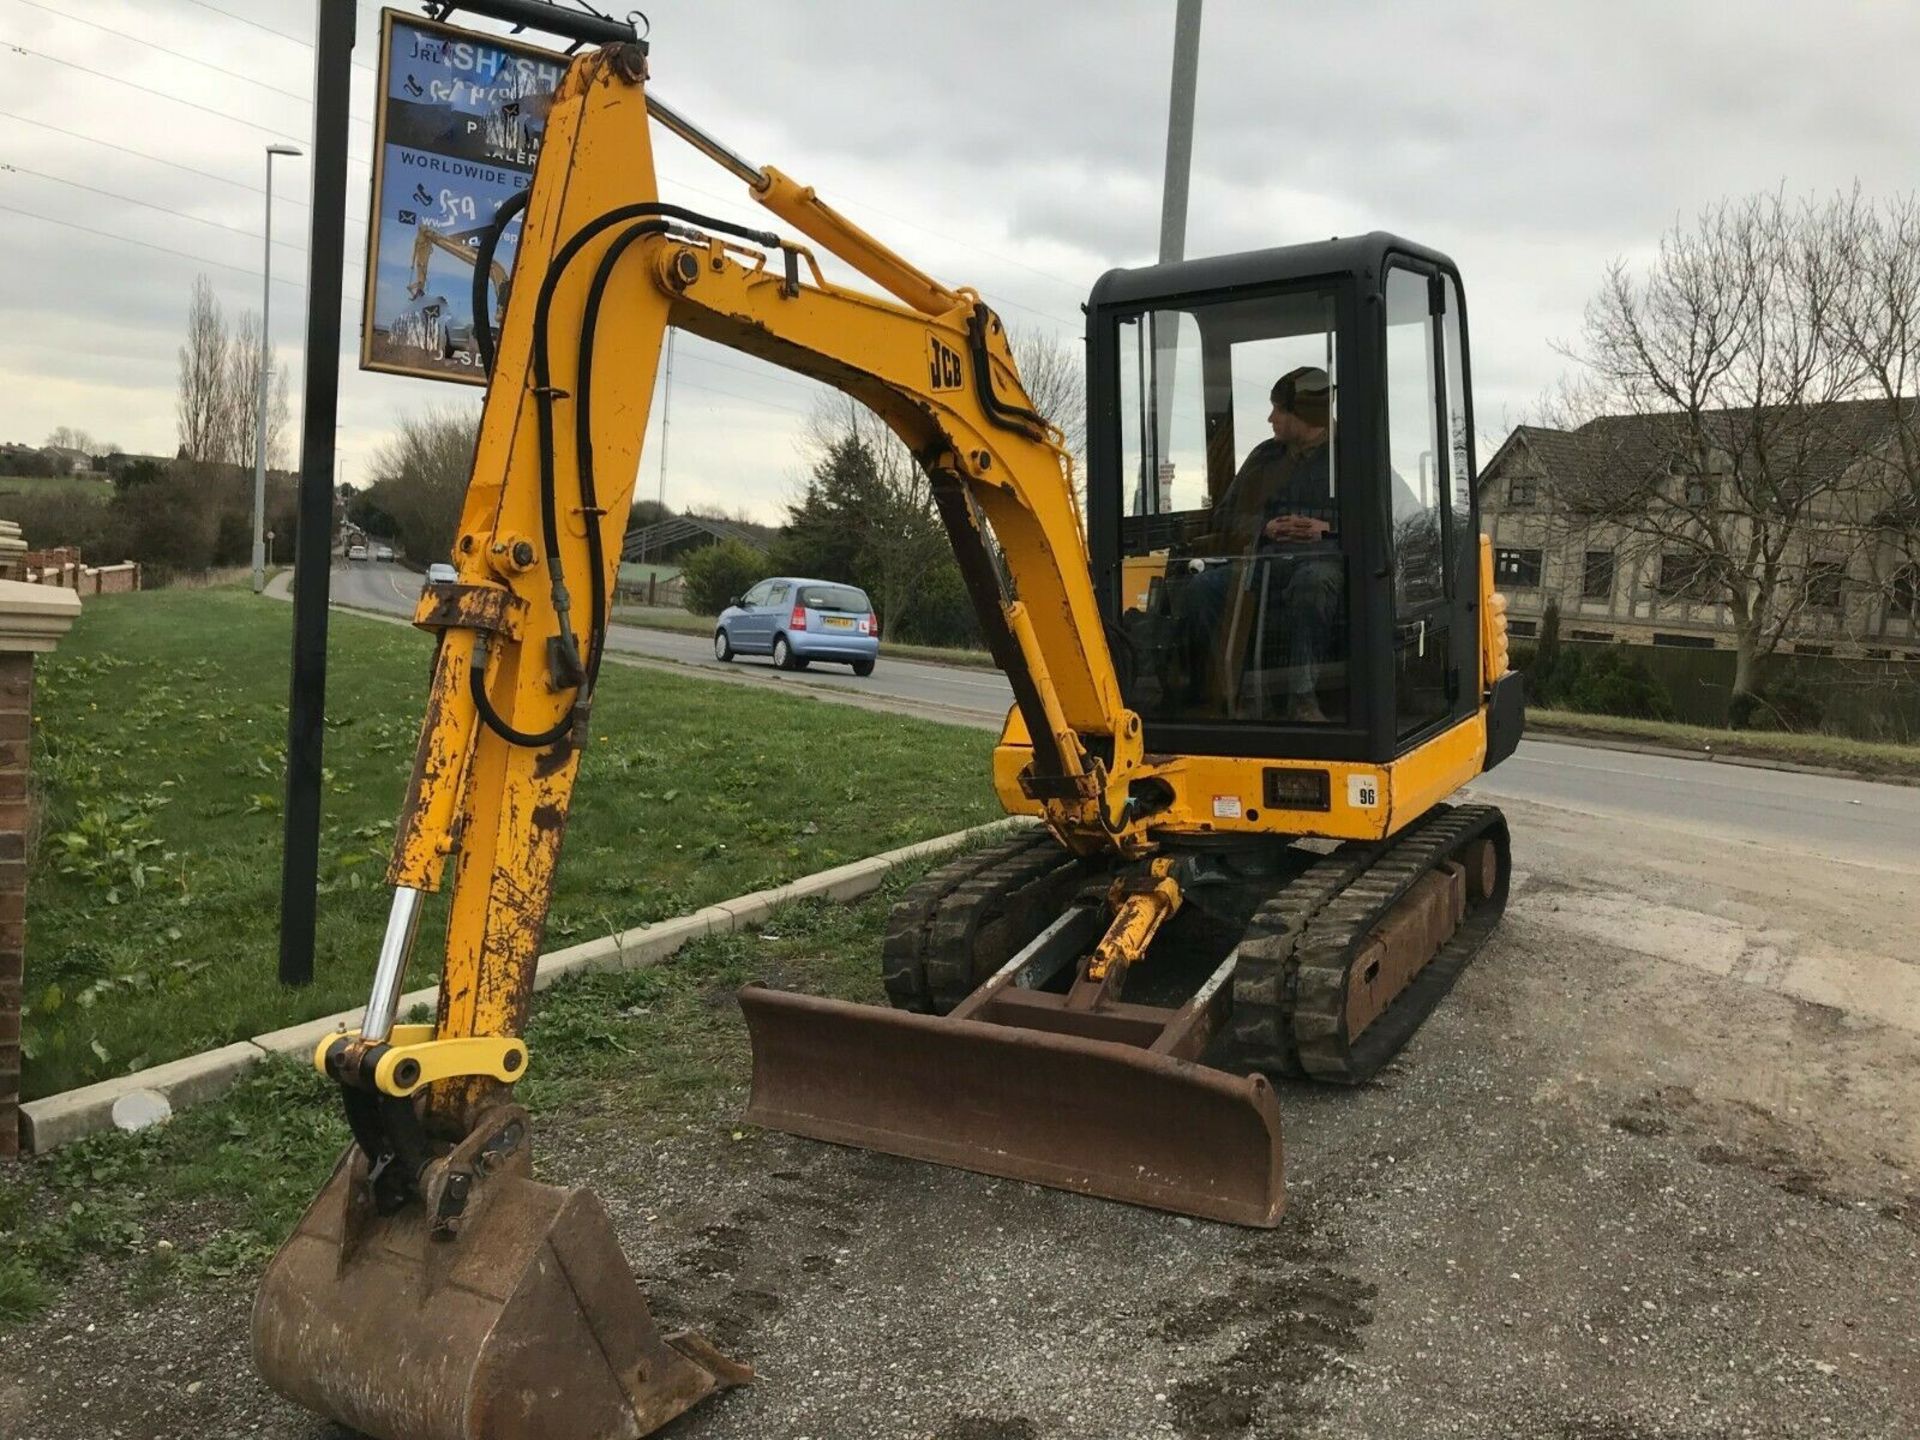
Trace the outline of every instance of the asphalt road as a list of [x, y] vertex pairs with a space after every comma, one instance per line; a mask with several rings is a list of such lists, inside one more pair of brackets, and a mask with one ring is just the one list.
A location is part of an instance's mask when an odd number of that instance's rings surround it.
[[[1526, 741], [1515, 756], [1471, 787], [1475, 794], [1494, 800], [1524, 800], [1578, 813], [1652, 823], [1715, 842], [1740, 841], [1792, 855], [1816, 854], [1852, 864], [1920, 877], [1920, 793], [1909, 787], [1545, 741]], [[997, 727], [1011, 703], [1011, 690], [998, 672], [899, 660], [884, 653], [875, 674], [862, 680], [840, 665], [783, 674], [759, 658], [716, 662], [704, 636], [617, 625], [611, 633], [611, 648], [625, 654], [683, 664], [737, 682], [793, 687], [963, 723]], [[333, 570], [333, 598], [353, 607], [411, 614], [421, 577], [396, 565], [360, 563]]]

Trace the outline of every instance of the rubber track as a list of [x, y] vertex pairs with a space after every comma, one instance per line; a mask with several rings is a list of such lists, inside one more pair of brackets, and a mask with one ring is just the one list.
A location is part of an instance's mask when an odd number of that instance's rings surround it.
[[932, 871], [908, 890], [890, 911], [881, 960], [883, 981], [893, 1006], [922, 1013], [945, 1014], [1056, 914], [1058, 906], [1042, 911], [1041, 903], [1082, 878], [1083, 866], [1045, 831], [1025, 831], [966, 854]]
[[[1394, 840], [1359, 876], [1320, 906], [1301, 931], [1294, 948], [1290, 1027], [1298, 1063], [1305, 1074], [1322, 1081], [1353, 1084], [1369, 1080], [1401, 1049], [1453, 985], [1500, 918], [1505, 909], [1510, 851], [1504, 817], [1495, 807], [1474, 805], [1438, 810], [1415, 829]], [[1355, 1038], [1346, 1033], [1347, 992], [1352, 962], [1364, 940], [1420, 878], [1473, 840], [1485, 837], [1498, 846], [1498, 878], [1493, 896], [1468, 910], [1459, 927], [1382, 1013]]]
[[1297, 1053], [1291, 1018], [1292, 961], [1299, 939], [1308, 924], [1387, 847], [1378, 842], [1349, 842], [1309, 866], [1255, 912], [1241, 938], [1233, 980], [1233, 1006], [1220, 1040], [1224, 1060], [1238, 1070], [1291, 1078], [1306, 1077]]

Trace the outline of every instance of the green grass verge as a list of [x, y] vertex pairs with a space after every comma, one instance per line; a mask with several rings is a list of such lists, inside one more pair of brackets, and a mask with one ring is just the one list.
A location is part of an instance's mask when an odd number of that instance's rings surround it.
[[[0, 1171], [0, 1324], [27, 1320], [83, 1276], [91, 1291], [116, 1291], [135, 1304], [167, 1285], [251, 1282], [327, 1176], [348, 1137], [335, 1092], [305, 1063], [277, 1058], [255, 1068], [223, 1098], [183, 1112], [165, 1125], [133, 1135], [109, 1132]], [[568, 978], [538, 996], [526, 1035], [532, 1059], [517, 1095], [536, 1115], [535, 1151], [563, 1124], [582, 1134], [605, 1126], [654, 1139], [731, 1123], [726, 1094], [745, 1085], [750, 1065], [745, 1029], [731, 993], [749, 979], [862, 1002], [884, 1003], [877, 961], [887, 908], [925, 866], [901, 867], [877, 895], [850, 907], [817, 900], [780, 908], [760, 931], [706, 937], [655, 968]]]
[[[692, 633], [710, 637], [714, 628], [714, 617], [696, 615], [680, 609], [639, 605], [615, 606], [612, 617], [616, 623], [680, 633]], [[880, 656], [983, 668], [997, 668], [990, 654], [982, 649], [934, 646], [904, 643], [883, 639]]]
[[1565, 711], [1528, 708], [1526, 726], [1535, 733], [1644, 743], [1684, 750], [1747, 757], [1846, 770], [1877, 777], [1920, 779], [1920, 746], [1862, 741], [1839, 736], [1736, 730]]
[[70, 476], [0, 476], [0, 496], [11, 495], [49, 496], [56, 494], [79, 495], [105, 502], [115, 494], [115, 487], [108, 477]]
[[[418, 631], [335, 613], [330, 626], [324, 813], [315, 984], [290, 992], [275, 982], [290, 607], [227, 588], [92, 598], [60, 650], [40, 661], [33, 771], [41, 800], [28, 898], [24, 1093], [31, 1099], [362, 1003], [386, 909], [383, 870], [421, 715], [431, 640]], [[989, 780], [991, 735], [652, 670], [606, 667], [545, 938], [560, 946], [664, 918], [996, 816]], [[444, 898], [436, 897], [424, 920], [409, 984], [432, 983], [444, 929]]]

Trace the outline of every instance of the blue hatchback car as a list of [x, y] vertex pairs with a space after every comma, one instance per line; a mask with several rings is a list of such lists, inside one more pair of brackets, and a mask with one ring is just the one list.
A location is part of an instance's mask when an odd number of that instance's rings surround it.
[[800, 670], [815, 660], [849, 664], [857, 676], [872, 674], [879, 649], [880, 621], [864, 591], [852, 585], [798, 577], [777, 577], [764, 580], [730, 603], [717, 619], [713, 640], [715, 659], [728, 662], [737, 654], [769, 654], [779, 669]]

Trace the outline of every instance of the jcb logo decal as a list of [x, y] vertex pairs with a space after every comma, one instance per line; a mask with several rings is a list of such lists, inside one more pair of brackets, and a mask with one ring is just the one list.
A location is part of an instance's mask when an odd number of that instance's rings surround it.
[[942, 342], [939, 338], [929, 336], [931, 389], [936, 392], [955, 390], [962, 387], [962, 366], [959, 354]]

